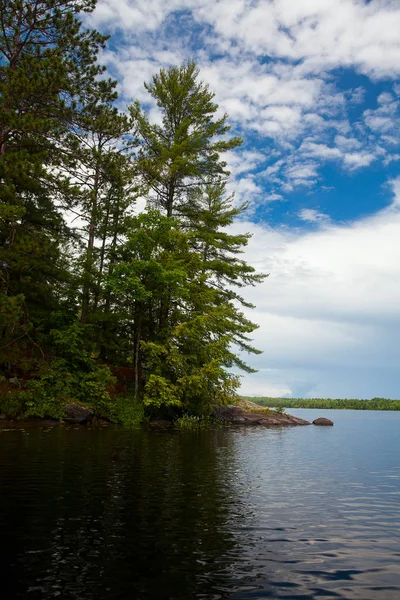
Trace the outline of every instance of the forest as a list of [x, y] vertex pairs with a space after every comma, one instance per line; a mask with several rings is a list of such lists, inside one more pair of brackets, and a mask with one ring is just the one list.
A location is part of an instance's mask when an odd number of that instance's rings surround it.
[[396, 411], [400, 410], [400, 400], [394, 400], [376, 397], [371, 399], [346, 399], [314, 398], [289, 398], [253, 397], [248, 399], [261, 406], [282, 409], [286, 408], [333, 409], [362, 410], [373, 410]]
[[[240, 370], [253, 371], [241, 358], [247, 353], [258, 353], [250, 338], [256, 327], [242, 312], [252, 306], [242, 297], [242, 288], [260, 283], [265, 277], [240, 258], [250, 236], [231, 234], [230, 226], [247, 208], [227, 192], [229, 173], [223, 154], [240, 146], [242, 138], [231, 135], [227, 115], [219, 112], [212, 90], [200, 79], [199, 70], [193, 62], [160, 70], [145, 84], [150, 104], [122, 106], [117, 92], [118, 86], [98, 60], [109, 38], [83, 26], [81, 17], [95, 9], [96, 0], [0, 0], [0, 414], [62, 417], [65, 403], [74, 402], [89, 406], [96, 415], [119, 422], [139, 421], [145, 414], [207, 414], [211, 405], [231, 402], [237, 395]], [[154, 122], [148, 118], [148, 106], [158, 107]]]

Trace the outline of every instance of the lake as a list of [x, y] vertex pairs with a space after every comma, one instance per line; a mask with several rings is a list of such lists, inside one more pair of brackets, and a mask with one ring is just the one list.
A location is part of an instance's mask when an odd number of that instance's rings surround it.
[[2, 590], [9, 588], [6, 598], [79, 600], [238, 599], [278, 598], [295, 599], [398, 600], [400, 592], [400, 412], [387, 412], [290, 410], [291, 414], [310, 420], [324, 415], [336, 422], [334, 428], [298, 427], [283, 429], [219, 429], [208, 431], [159, 432], [115, 427], [100, 429], [79, 427], [29, 428], [0, 432], [0, 523]]

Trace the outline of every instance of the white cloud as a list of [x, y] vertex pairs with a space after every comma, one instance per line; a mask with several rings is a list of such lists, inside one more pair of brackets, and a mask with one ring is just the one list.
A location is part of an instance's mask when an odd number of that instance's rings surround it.
[[314, 209], [303, 208], [298, 212], [298, 216], [302, 221], [321, 224], [322, 223], [328, 223], [330, 220], [329, 216]]
[[347, 137], [343, 135], [339, 134], [335, 137], [334, 143], [341, 152], [345, 152], [361, 148], [361, 142], [357, 139], [353, 137]]
[[341, 151], [337, 148], [328, 147], [326, 144], [319, 144], [314, 142], [308, 141], [309, 142], [304, 142], [300, 148], [300, 152], [303, 152], [303, 154], [320, 158], [325, 159], [336, 159], [341, 157]]
[[206, 0], [194, 11], [198, 19], [210, 23], [222, 38], [239, 40], [244, 50], [252, 53], [303, 61], [303, 69], [310, 73], [323, 69], [328, 69], [335, 65], [356, 67], [362, 73], [376, 77], [391, 76], [399, 72], [400, 54], [398, 35], [400, 27], [400, 11], [397, 3], [376, 1], [368, 3], [356, 0], [296, 0], [277, 0], [273, 2], [257, 1], [235, 2], [231, 11], [231, 0], [223, 0], [216, 2]]
[[[373, 79], [394, 79], [400, 75], [400, 4], [387, 0], [222, 0], [169, 0], [99, 0], [95, 14], [88, 17], [89, 23], [114, 34], [114, 51], [104, 52], [103, 58], [120, 82], [119, 88], [124, 103], [136, 99], [148, 105], [152, 116], [160, 118], [142, 84], [161, 68], [194, 57], [201, 68], [201, 76], [215, 93], [222, 113], [226, 111], [234, 128], [248, 140], [246, 152], [252, 152], [251, 145], [274, 147], [280, 155], [271, 157], [264, 153], [264, 171], [281, 159], [280, 173], [271, 182], [270, 194], [280, 195], [297, 187], [311, 186], [319, 181], [319, 169], [325, 162], [335, 160], [344, 168], [350, 170], [366, 168], [376, 159], [386, 165], [397, 159], [400, 142], [398, 84], [394, 84], [392, 92], [380, 93], [376, 108], [367, 108], [359, 122], [349, 119], [349, 109], [362, 109], [367, 90], [361, 86], [341, 90], [336, 86], [337, 68], [351, 68]], [[293, 177], [292, 170], [301, 169], [301, 162], [308, 176]], [[311, 158], [313, 163], [312, 174], [309, 165]]]
[[268, 193], [265, 197], [265, 200], [266, 202], [277, 201], [283, 200], [283, 196], [279, 194], [273, 192], [269, 194]]
[[[390, 92], [380, 93], [377, 99], [378, 107], [375, 109], [369, 109], [364, 111], [364, 122], [366, 126], [370, 131], [375, 140], [377, 145], [382, 144], [389, 153], [393, 153], [393, 149], [400, 146], [400, 101], [395, 98]], [[394, 93], [397, 86], [393, 86]], [[390, 163], [390, 155], [388, 160]]]
[[[396, 386], [400, 351], [398, 340], [400, 329], [400, 248], [398, 241], [400, 234], [400, 177], [391, 182], [394, 194], [393, 203], [386, 209], [367, 219], [344, 226], [325, 225], [320, 231], [294, 234], [251, 223], [235, 224], [235, 229], [252, 231], [253, 237], [246, 252], [246, 258], [261, 271], [271, 273], [262, 285], [248, 291], [247, 296], [258, 308], [249, 316], [260, 325], [255, 338], [256, 346], [264, 350], [264, 354], [252, 360], [262, 371], [256, 379], [246, 378], [243, 384], [243, 393], [261, 393], [262, 384], [280, 385], [294, 394], [319, 394], [343, 397], [349, 394], [361, 396], [400, 394]], [[303, 212], [303, 217], [318, 221], [319, 212]], [[270, 374], [264, 369], [275, 369], [281, 375]], [[350, 376], [351, 372], [358, 374], [352, 382]]]
[[375, 160], [375, 156], [373, 154], [366, 152], [355, 152], [353, 153], [349, 153], [344, 156], [344, 161], [350, 168], [355, 169], [360, 167], [364, 167], [368, 166]]
[[251, 210], [253, 210], [255, 202], [263, 196], [264, 192], [263, 188], [258, 184], [256, 182], [254, 177], [250, 175], [229, 181], [227, 188], [228, 193], [234, 193], [236, 203], [241, 204], [244, 202], [248, 203]]
[[265, 160], [265, 155], [258, 151], [248, 151], [246, 150], [240, 153], [232, 151], [226, 152], [223, 157], [227, 164], [228, 169], [232, 171], [235, 177], [243, 173], [256, 170]]

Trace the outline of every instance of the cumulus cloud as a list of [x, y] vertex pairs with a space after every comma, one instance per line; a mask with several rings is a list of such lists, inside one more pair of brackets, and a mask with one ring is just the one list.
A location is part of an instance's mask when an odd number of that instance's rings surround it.
[[[270, 274], [263, 284], [246, 294], [258, 307], [250, 315], [260, 326], [256, 334], [256, 344], [265, 353], [254, 360], [261, 371], [256, 378], [244, 378], [243, 393], [263, 393], [261, 388], [264, 381], [266, 395], [270, 388], [279, 384], [293, 394], [344, 396], [351, 393], [355, 395], [396, 395], [396, 375], [400, 358], [398, 335], [400, 324], [400, 248], [398, 241], [400, 234], [400, 177], [391, 182], [394, 195], [390, 206], [371, 217], [351, 224], [336, 226], [325, 221], [324, 227], [317, 231], [297, 233], [279, 230], [248, 222], [235, 225], [236, 230], [247, 230], [254, 234], [246, 252], [246, 258], [261, 271]], [[310, 210], [301, 212], [301, 217], [316, 222], [325, 220], [326, 215]], [[349, 373], [358, 373], [352, 384]]]
[[[159, 116], [142, 84], [161, 68], [195, 57], [201, 69], [201, 75], [215, 93], [222, 114], [226, 110], [235, 130], [245, 136], [247, 154], [265, 147], [263, 172], [280, 159], [280, 173], [273, 178], [267, 193], [259, 196], [261, 202], [271, 195], [280, 196], [299, 187], [311, 187], [319, 181], [319, 170], [324, 163], [335, 161], [345, 170], [365, 169], [378, 159], [386, 166], [399, 158], [399, 86], [395, 81], [400, 71], [400, 5], [389, 0], [295, 0], [204, 0], [200, 3], [194, 0], [99, 0], [95, 13], [89, 17], [90, 24], [114, 35], [113, 47], [101, 56], [113, 75], [118, 78], [122, 104], [138, 98], [146, 106], [156, 120]], [[367, 107], [362, 114], [366, 91], [362, 85], [339, 90], [335, 73], [340, 68], [349, 68], [375, 81], [384, 78], [394, 81], [392, 91], [379, 94], [376, 108]], [[360, 106], [361, 119], [350, 118], [348, 112]], [[241, 185], [248, 199], [251, 183], [247, 177]], [[267, 150], [272, 148], [279, 154], [270, 156]], [[252, 194], [254, 202], [258, 195], [255, 189]]]
[[392, 77], [398, 74], [400, 59], [398, 32], [400, 28], [400, 11], [397, 4], [388, 0], [374, 0], [370, 2], [359, 0], [297, 0], [252, 1], [248, 0], [204, 0], [200, 4], [194, 0], [172, 0], [166, 4], [163, 0], [100, 0], [92, 20], [95, 25], [121, 30], [127, 35], [134, 30], [155, 31], [170, 14], [179, 11], [190, 11], [194, 19], [201, 24], [208, 23], [220, 39], [225, 41], [225, 48], [229, 48], [228, 41], [249, 53], [283, 58], [303, 62], [303, 71], [312, 73], [316, 70], [329, 69], [333, 66], [354, 66], [359, 72], [375, 77]]
[[311, 223], [319, 223], [317, 224], [327, 223], [330, 221], [330, 217], [324, 213], [322, 213], [314, 209], [303, 208], [298, 212], [298, 216], [300, 220]]

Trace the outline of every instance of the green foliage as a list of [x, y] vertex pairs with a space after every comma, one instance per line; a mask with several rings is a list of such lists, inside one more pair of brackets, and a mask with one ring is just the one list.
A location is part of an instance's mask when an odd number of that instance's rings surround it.
[[5, 415], [11, 418], [15, 418], [19, 417], [25, 413], [26, 407], [26, 399], [23, 393], [14, 390], [12, 391], [8, 391], [5, 393], [0, 393], [0, 413]]
[[[0, 365], [5, 372], [22, 374], [24, 389], [8, 399], [8, 411], [61, 418], [66, 402], [78, 402], [91, 408], [94, 413], [128, 425], [143, 420], [145, 412], [209, 414], [212, 405], [233, 402], [240, 382], [236, 370], [254, 371], [243, 361], [242, 353], [259, 353], [252, 345], [250, 336], [257, 326], [242, 313], [241, 307], [252, 307], [237, 291], [264, 278], [239, 257], [250, 236], [230, 234], [228, 228], [246, 207], [236, 207], [224, 188], [229, 174], [221, 154], [242, 144], [240, 138], [230, 137], [226, 114], [218, 118], [213, 92], [199, 78], [199, 71], [193, 62], [159, 71], [145, 87], [161, 109], [162, 124], [152, 124], [137, 102], [130, 109], [130, 117], [116, 109], [116, 82], [105, 77], [96, 57], [107, 38], [82, 26], [80, 14], [94, 10], [96, 0], [38, 0], [0, 0], [0, 259]], [[133, 217], [133, 205], [138, 194], [147, 201], [147, 210]], [[116, 382], [108, 365], [126, 370], [129, 375]], [[79, 219], [79, 228], [65, 220], [66, 210]]]
[[[0, 291], [0, 306], [6, 305], [6, 314], [13, 310], [12, 321], [1, 324], [6, 342], [0, 347], [0, 363], [22, 364], [35, 370], [49, 349], [42, 345], [42, 335], [49, 331], [48, 315], [59, 309], [74, 311], [69, 299], [75, 295], [65, 256], [71, 237], [59, 207], [74, 204], [66, 202], [66, 192], [70, 185], [64, 174], [66, 152], [63, 143], [66, 134], [77, 121], [89, 89], [95, 86], [96, 77], [104, 70], [96, 62], [98, 52], [107, 39], [95, 31], [84, 30], [79, 17], [80, 13], [92, 11], [97, 3], [93, 0], [69, 1], [40, 0], [34, 3], [29, 0], [0, 0]], [[20, 308], [18, 316], [12, 305], [14, 298], [19, 304]]]
[[199, 71], [194, 62], [189, 62], [179, 67], [171, 67], [154, 76], [150, 84], [145, 84], [146, 89], [155, 100], [162, 113], [162, 125], [151, 124], [137, 101], [130, 109], [141, 146], [138, 156], [138, 168], [149, 190], [149, 199], [168, 216], [175, 214], [186, 203], [187, 190], [194, 186], [202, 186], [207, 182], [229, 174], [226, 170], [226, 163], [220, 159], [220, 153], [239, 146], [243, 141], [238, 137], [227, 138], [230, 128], [227, 124], [227, 115], [215, 119], [218, 107], [213, 101], [214, 95], [204, 83], [198, 80]]
[[50, 384], [56, 380], [53, 378], [42, 378], [39, 380], [31, 381], [29, 387], [29, 391], [20, 393], [24, 401], [24, 416], [29, 417], [52, 418], [62, 421], [65, 403], [72, 400], [68, 395], [69, 387], [61, 383], [57, 379], [57, 386], [53, 389]]
[[66, 327], [52, 330], [49, 335], [57, 357], [42, 363], [37, 374], [37, 378], [29, 380], [21, 396], [25, 402], [25, 413], [30, 415], [43, 417], [48, 416], [59, 419], [63, 416], [65, 403], [77, 402], [90, 407], [100, 416], [107, 412], [110, 401], [110, 395], [109, 390], [115, 381], [108, 367], [98, 364], [91, 356], [85, 340], [86, 334], [89, 328], [75, 322]]
[[144, 407], [142, 402], [133, 396], [118, 396], [112, 404], [110, 404], [110, 417], [112, 421], [128, 426], [133, 426], [142, 423], [146, 420]]
[[202, 416], [196, 415], [192, 415], [185, 413], [180, 417], [175, 420], [175, 425], [181, 429], [189, 430], [198, 429], [206, 429], [219, 424], [217, 421], [209, 416], [203, 415]]
[[369, 410], [375, 410], [396, 411], [400, 410], [400, 400], [393, 400], [382, 398], [374, 398], [370, 400], [350, 399], [309, 398], [311, 399], [293, 398], [247, 397], [247, 399], [262, 406], [273, 407], [277, 410], [285, 407], [289, 409], [292, 408], [326, 409]]
[[114, 381], [108, 368], [93, 365], [90, 371], [85, 371], [72, 363], [68, 363], [65, 359], [55, 359], [49, 364], [44, 365], [39, 373], [39, 378], [28, 382], [25, 394], [27, 414], [39, 416], [50, 416], [56, 418], [62, 418], [65, 403], [80, 403], [90, 407], [100, 416], [107, 410], [110, 399], [110, 395], [107, 389]]
[[[136, 394], [142, 394], [145, 406], [157, 408], [175, 406], [197, 411], [208, 411], [211, 404], [226, 404], [232, 402], [239, 384], [239, 377], [228, 369], [234, 366], [252, 371], [233, 350], [234, 345], [249, 352], [257, 352], [248, 342], [247, 334], [256, 328], [237, 308], [238, 296], [229, 294], [215, 285], [216, 272], [209, 268], [210, 275], [204, 272], [204, 251], [198, 251], [192, 244], [195, 233], [182, 231], [179, 220], [164, 216], [153, 208], [131, 220], [131, 231], [122, 252], [126, 259], [117, 264], [108, 280], [108, 284], [114, 296], [119, 297], [130, 314], [132, 338], [132, 363], [138, 375]], [[246, 277], [251, 281], [253, 269], [236, 263], [234, 257], [228, 264], [229, 273], [235, 273], [235, 267], [247, 273]], [[234, 276], [239, 282], [243, 278], [238, 271]], [[221, 281], [225, 271], [221, 264]], [[243, 242], [235, 240], [235, 245], [240, 246]], [[254, 275], [255, 283], [260, 276]]]

